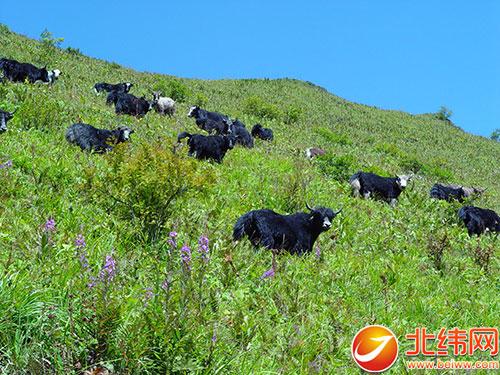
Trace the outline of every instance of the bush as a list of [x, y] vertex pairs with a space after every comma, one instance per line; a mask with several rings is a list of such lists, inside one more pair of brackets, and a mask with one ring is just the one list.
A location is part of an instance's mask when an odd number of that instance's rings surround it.
[[400, 158], [404, 158], [405, 157], [405, 153], [401, 150], [394, 144], [388, 143], [381, 143], [376, 145], [374, 149], [379, 152], [382, 152], [389, 155]]
[[207, 96], [200, 92], [198, 92], [195, 97], [194, 102], [193, 104], [203, 108], [208, 104], [208, 98]]
[[493, 140], [500, 142], [500, 129], [496, 129], [491, 135], [490, 138]]
[[451, 120], [450, 119], [453, 114], [453, 113], [451, 110], [444, 106], [441, 106], [439, 111], [437, 112], [436, 116], [439, 120], [446, 121], [450, 122]]
[[336, 133], [326, 128], [320, 127], [314, 129], [314, 133], [315, 132], [323, 137], [327, 142], [343, 145], [350, 145], [352, 144], [352, 140], [347, 136], [343, 134]]
[[150, 241], [156, 240], [167, 220], [174, 212], [173, 206], [176, 201], [187, 194], [193, 192], [200, 193], [215, 180], [208, 165], [195, 160], [182, 158], [174, 155], [168, 146], [169, 142], [159, 142], [152, 144], [145, 143], [140, 145], [131, 152], [127, 152], [127, 144], [116, 147], [114, 152], [107, 156], [110, 166], [108, 172], [94, 184], [93, 174], [87, 176], [87, 187], [91, 186], [99, 202], [108, 206], [123, 218], [133, 221], [140, 226], [143, 232]]
[[191, 94], [189, 88], [180, 81], [178, 80], [158, 80], [153, 87], [155, 91], [160, 91], [162, 94], [171, 98], [177, 102], [186, 102], [188, 98], [189, 98]]
[[303, 112], [302, 108], [297, 106], [291, 105], [286, 109], [284, 117], [284, 121], [286, 124], [290, 124], [297, 123], [302, 116]]
[[81, 50], [77, 48], [67, 47], [66, 49], [66, 53], [67, 52], [72, 55], [76, 55], [77, 56], [82, 55]]
[[281, 117], [281, 113], [278, 107], [265, 101], [265, 100], [258, 96], [249, 96], [245, 101], [243, 106], [243, 110], [245, 114], [256, 116], [260, 118], [269, 120], [278, 119]]
[[64, 101], [55, 99], [50, 92], [50, 88], [46, 87], [40, 87], [39, 90], [26, 92], [22, 104], [16, 113], [13, 121], [21, 124], [21, 128], [26, 130], [34, 128], [48, 130], [70, 122], [70, 118], [66, 116], [67, 114], [67, 107]]
[[337, 156], [328, 153], [318, 157], [317, 162], [322, 173], [338, 181], [344, 181], [348, 179], [351, 175], [357, 171], [356, 159], [350, 155]]
[[425, 165], [413, 156], [406, 155], [401, 158], [399, 164], [403, 170], [412, 172], [417, 173], [423, 169]]
[[40, 39], [42, 43], [45, 47], [50, 47], [59, 48], [61, 44], [64, 40], [64, 38], [55, 38], [51, 32], [46, 29], [40, 34]]

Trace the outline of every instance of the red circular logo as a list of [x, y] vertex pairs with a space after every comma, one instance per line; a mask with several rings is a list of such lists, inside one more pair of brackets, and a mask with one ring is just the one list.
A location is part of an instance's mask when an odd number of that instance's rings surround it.
[[355, 336], [352, 343], [351, 350], [352, 355], [355, 361], [363, 370], [376, 373], [385, 371], [391, 367], [397, 359], [398, 351], [398, 344], [397, 339], [393, 332], [384, 326], [376, 325], [370, 325], [360, 330]]

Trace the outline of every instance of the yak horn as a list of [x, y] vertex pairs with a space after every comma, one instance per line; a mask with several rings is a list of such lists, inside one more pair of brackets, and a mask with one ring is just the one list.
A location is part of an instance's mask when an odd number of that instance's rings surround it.
[[335, 215], [337, 215], [344, 209], [342, 208], [337, 211], [333, 213], [335, 213]]
[[313, 211], [313, 207], [312, 209], [308, 203], [307, 201], [306, 203], [306, 208], [310, 210], [311, 211]]

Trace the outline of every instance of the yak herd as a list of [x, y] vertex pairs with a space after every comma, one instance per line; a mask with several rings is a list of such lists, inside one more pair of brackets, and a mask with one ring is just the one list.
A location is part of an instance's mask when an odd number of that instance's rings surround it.
[[[284, 250], [296, 254], [304, 254], [312, 251], [314, 243], [321, 233], [330, 229], [334, 218], [341, 212], [324, 207], [311, 207], [307, 204], [308, 212], [300, 212], [290, 215], [282, 215], [268, 209], [255, 210], [246, 213], [237, 220], [233, 230], [233, 239], [237, 241], [246, 236], [255, 247], [262, 246], [275, 251]], [[197, 106], [192, 106], [186, 116], [194, 119], [197, 126], [209, 135], [191, 134], [185, 131], [180, 133], [177, 138], [178, 145], [187, 137], [188, 155], [201, 160], [212, 160], [221, 164], [226, 154], [237, 145], [249, 148], [254, 147], [254, 139], [274, 141], [273, 131], [258, 124], [254, 125], [250, 133], [241, 121], [220, 113], [208, 111]], [[95, 84], [94, 89], [97, 95], [103, 92], [107, 93], [106, 104], [115, 106], [115, 113], [141, 117], [154, 108], [161, 115], [174, 116], [176, 108], [174, 99], [162, 96], [161, 92], [153, 92], [151, 100], [128, 93], [134, 85], [129, 82], [114, 84], [102, 82]], [[371, 173], [359, 171], [348, 180], [355, 197], [382, 199], [394, 207], [399, 196], [405, 189], [412, 176], [402, 175], [394, 177], [384, 177]], [[66, 138], [69, 143], [77, 145], [83, 150], [99, 153], [110, 152], [117, 143], [128, 141], [133, 130], [125, 126], [120, 126], [115, 130], [100, 129], [88, 124], [76, 123], [67, 128]], [[6, 79], [13, 82], [21, 82], [54, 84], [62, 73], [59, 69], [50, 70], [3, 57], [0, 61], [1, 82]], [[471, 206], [463, 206], [458, 212], [458, 216], [466, 226], [469, 236], [490, 232], [500, 232], [500, 217], [492, 210]], [[436, 199], [462, 202], [466, 199], [481, 194], [484, 190], [456, 185], [448, 185], [436, 183], [430, 190], [430, 196]], [[7, 122], [14, 117], [14, 112], [0, 111], [0, 132], [7, 131]], [[316, 147], [306, 149], [306, 157], [312, 158], [323, 155], [325, 151]]]

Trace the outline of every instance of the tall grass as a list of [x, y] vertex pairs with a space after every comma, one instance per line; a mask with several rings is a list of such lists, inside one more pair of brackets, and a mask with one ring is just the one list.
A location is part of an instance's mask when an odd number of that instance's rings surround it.
[[[499, 245], [493, 236], [469, 239], [456, 217], [457, 205], [428, 199], [428, 189], [440, 179], [489, 189], [475, 204], [500, 210], [500, 144], [476, 137], [430, 115], [417, 116], [350, 103], [310, 84], [294, 80], [189, 80], [138, 72], [19, 36], [0, 26], [0, 55], [61, 69], [64, 74], [54, 86], [0, 84], [0, 109], [18, 110], [6, 133], [0, 135], [0, 163], [13, 162], [0, 171], [0, 367], [4, 373], [80, 373], [99, 365], [117, 373], [359, 373], [350, 357], [350, 342], [358, 329], [373, 322], [389, 326], [401, 340], [400, 353], [408, 349], [403, 336], [419, 325], [435, 331], [442, 327], [496, 326], [498, 322]], [[271, 252], [254, 250], [247, 242], [231, 243], [231, 228], [237, 217], [249, 209], [270, 208], [285, 214], [306, 208], [304, 202], [345, 209], [318, 241], [320, 256], [278, 256], [275, 277], [260, 278], [271, 265]], [[271, 144], [258, 142], [253, 150], [237, 148], [228, 153], [222, 166], [188, 159], [184, 148], [171, 153], [178, 131], [197, 131], [193, 121], [184, 115], [193, 103], [231, 115], [252, 126], [256, 121], [274, 129], [276, 141]], [[179, 96], [178, 111], [173, 119], [150, 113], [143, 119], [117, 116], [91, 90], [96, 81], [132, 81], [135, 85], [132, 92], [140, 96], [158, 88]], [[346, 179], [357, 168], [391, 175], [414, 170], [418, 174], [394, 209], [380, 202], [351, 198]], [[106, 129], [124, 122], [135, 130], [130, 143], [105, 156], [83, 153], [64, 140], [64, 129], [78, 119]], [[328, 156], [315, 162], [304, 160], [303, 149], [313, 146], [325, 148]], [[393, 372], [405, 371], [401, 355]], [[45, 225], [50, 218], [56, 222], [54, 228]]]

